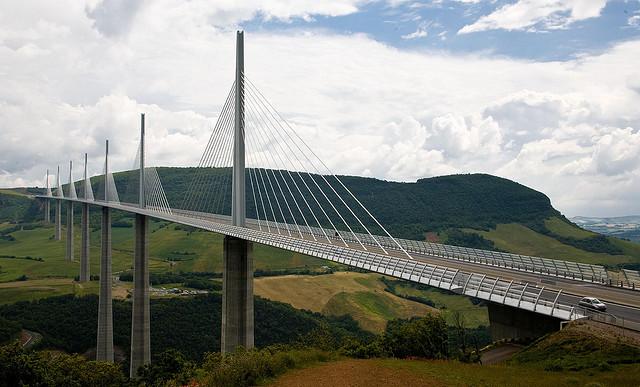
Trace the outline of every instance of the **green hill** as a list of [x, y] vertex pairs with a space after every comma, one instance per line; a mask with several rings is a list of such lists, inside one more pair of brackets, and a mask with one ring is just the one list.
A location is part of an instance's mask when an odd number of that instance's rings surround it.
[[[555, 209], [546, 195], [510, 180], [485, 174], [466, 174], [421, 179], [414, 183], [403, 183], [353, 176], [340, 176], [342, 181], [394, 236], [419, 240], [428, 239], [461, 246], [489, 249], [560, 259], [609, 265], [634, 267], [640, 265], [640, 245], [583, 230], [568, 220]], [[157, 168], [166, 195], [171, 207], [230, 213], [230, 168]], [[18, 193], [38, 191], [35, 189], [0, 191], [0, 202], [5, 203], [0, 211], [0, 222], [14, 221], [19, 218], [30, 220], [39, 217], [37, 204]], [[137, 171], [129, 171], [114, 174], [121, 201], [134, 202], [137, 197]], [[348, 199], [349, 195], [334, 186], [339, 193], [373, 233], [383, 232], [359, 210], [356, 203]], [[358, 223], [332, 192], [326, 194], [352, 226]], [[127, 214], [115, 212], [113, 222], [126, 226], [131, 223]], [[93, 177], [92, 184], [98, 198], [103, 189], [103, 178]], [[256, 208], [248, 197], [247, 212], [249, 217], [256, 217]], [[95, 230], [99, 227], [99, 214], [95, 210], [90, 223]], [[309, 177], [304, 179], [310, 188], [314, 186]], [[297, 222], [304, 223], [299, 215], [293, 214]], [[340, 227], [341, 221], [334, 216], [333, 222]], [[313, 219], [308, 211], [303, 211], [308, 219]], [[322, 195], [312, 188], [317, 197]], [[289, 222], [293, 218], [284, 214]], [[313, 176], [318, 182], [323, 178]], [[248, 178], [247, 187], [252, 185]]]
[[[551, 205], [549, 198], [544, 194], [507, 179], [485, 174], [466, 174], [421, 179], [414, 183], [405, 183], [353, 176], [340, 176], [341, 180], [368, 209], [396, 236], [422, 239], [425, 232], [442, 231], [451, 228], [462, 228], [487, 229], [502, 223], [513, 223], [530, 224], [543, 222], [545, 218], [561, 215]], [[157, 168], [170, 207], [204, 210], [218, 209], [228, 214], [230, 206], [230, 168], [166, 168]], [[115, 173], [114, 178], [121, 202], [136, 202], [138, 182], [137, 171]], [[336, 190], [368, 227], [376, 227], [372, 221], [367, 221], [363, 213], [345, 191], [339, 188], [337, 183], [329, 178]], [[328, 188], [323, 187], [326, 194], [347, 218], [350, 214]], [[93, 177], [92, 185], [97, 198], [103, 191], [104, 178]], [[252, 200], [247, 200], [247, 216], [256, 218], [256, 210]], [[307, 176], [304, 181], [311, 187], [315, 186]], [[311, 188], [317, 197], [322, 196], [317, 189]], [[247, 176], [246, 187], [251, 187], [251, 182]], [[298, 222], [302, 223], [303, 219], [294, 213]], [[293, 189], [295, 198], [300, 199], [299, 194]], [[318, 181], [323, 179], [317, 175], [312, 176]], [[0, 217], [0, 221], [9, 221], [6, 217]], [[339, 219], [333, 219], [335, 224], [340, 225]], [[297, 179], [298, 185], [303, 186], [302, 181]], [[278, 199], [282, 200], [282, 195], [277, 192]], [[291, 218], [285, 211], [285, 217]], [[82, 184], [76, 183], [78, 189]], [[358, 225], [354, 220], [352, 226]]]

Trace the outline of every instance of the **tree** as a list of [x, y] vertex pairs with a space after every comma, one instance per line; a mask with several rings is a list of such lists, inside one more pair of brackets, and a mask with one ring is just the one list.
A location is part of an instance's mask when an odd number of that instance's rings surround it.
[[430, 314], [422, 318], [415, 318], [408, 320], [393, 320], [388, 323], [384, 335], [384, 341], [386, 349], [393, 357], [404, 358], [411, 356], [440, 359], [441, 358], [447, 358], [448, 354], [447, 344], [448, 338], [446, 323], [440, 314]]
[[186, 359], [182, 353], [174, 349], [170, 349], [160, 353], [152, 363], [142, 366], [139, 371], [139, 379], [146, 385], [151, 386], [162, 385], [170, 381], [174, 381], [182, 385], [189, 383], [195, 374], [195, 365]]

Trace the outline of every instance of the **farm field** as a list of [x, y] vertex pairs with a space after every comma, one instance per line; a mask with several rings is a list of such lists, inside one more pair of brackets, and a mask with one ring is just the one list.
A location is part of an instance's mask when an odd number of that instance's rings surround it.
[[[74, 234], [75, 262], [65, 261], [66, 230], [64, 226], [61, 242], [53, 240], [54, 228], [49, 225], [29, 230], [16, 231], [10, 234], [14, 241], [0, 239], [0, 282], [14, 281], [23, 275], [30, 279], [57, 277], [72, 278], [79, 274], [80, 240], [80, 227], [75, 227]], [[222, 272], [222, 236], [213, 233], [198, 231], [185, 231], [174, 225], [153, 221], [149, 237], [150, 253], [150, 271], [155, 272]], [[255, 270], [313, 269], [323, 266], [336, 266], [333, 263], [299, 254], [257, 244], [253, 246]], [[133, 246], [133, 228], [123, 227], [112, 227], [112, 264], [114, 273], [130, 270], [132, 266]], [[99, 274], [100, 240], [100, 230], [92, 230], [90, 237], [90, 265], [92, 274]], [[0, 224], [0, 230], [11, 226], [7, 224]]]
[[[387, 321], [396, 318], [408, 318], [436, 311], [432, 307], [402, 298], [384, 290], [385, 286], [379, 274], [344, 272], [338, 272], [333, 274], [314, 276], [303, 276], [293, 275], [289, 276], [256, 278], [254, 285], [255, 294], [262, 297], [291, 304], [294, 308], [307, 309], [329, 315], [349, 314], [359, 323], [362, 328], [374, 332], [381, 332], [385, 327]], [[440, 308], [444, 307], [445, 319], [453, 309], [464, 313], [470, 328], [488, 324], [488, 315], [485, 307], [473, 304], [467, 298], [451, 294], [444, 294], [437, 291], [427, 291], [415, 289], [408, 286], [401, 289], [405, 293], [430, 299]]]

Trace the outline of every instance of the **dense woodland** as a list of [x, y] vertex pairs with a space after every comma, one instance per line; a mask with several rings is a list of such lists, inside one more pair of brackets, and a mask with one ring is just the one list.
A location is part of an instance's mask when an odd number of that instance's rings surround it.
[[[442, 316], [433, 314], [409, 320], [395, 320], [389, 323], [385, 332], [377, 336], [346, 333], [339, 322], [337, 327], [326, 323], [319, 324], [302, 334], [294, 334], [300, 321], [282, 321], [275, 312], [271, 316], [292, 331], [285, 344], [274, 344], [248, 351], [240, 349], [234, 353], [223, 356], [216, 352], [203, 353], [195, 359], [185, 355], [181, 350], [172, 348], [154, 352], [152, 363], [139, 369], [139, 378], [130, 381], [125, 375], [128, 362], [108, 363], [89, 361], [80, 356], [46, 351], [34, 351], [26, 350], [16, 343], [0, 346], [0, 382], [9, 385], [31, 385], [35, 386], [58, 385], [101, 385], [105, 386], [126, 385], [137, 386], [185, 385], [197, 380], [197, 384], [212, 386], [250, 386], [294, 368], [320, 361], [327, 361], [346, 356], [360, 358], [391, 357], [401, 358], [416, 357], [428, 359], [449, 359], [453, 356], [461, 360], [474, 361], [478, 358], [460, 357], [448, 350], [449, 332]], [[43, 341], [40, 348], [48, 347]]]
[[[20, 302], [8, 305], [0, 306], [0, 317], [19, 324], [23, 328], [41, 333], [44, 336], [39, 348], [56, 348], [72, 353], [83, 353], [95, 346], [95, 339], [97, 332], [98, 297], [93, 295], [77, 298], [71, 295], [67, 295], [30, 302]], [[153, 345], [152, 352], [158, 353], [170, 348], [177, 349], [190, 359], [201, 359], [205, 352], [215, 350], [220, 347], [221, 297], [219, 293], [185, 298], [151, 299], [151, 341]], [[316, 313], [295, 309], [289, 305], [256, 297], [255, 304], [256, 346], [261, 347], [278, 343], [289, 343], [317, 328], [324, 326], [335, 336], [370, 337], [369, 333], [362, 331], [351, 317], [329, 317]], [[131, 302], [113, 300], [114, 322], [114, 345], [124, 349], [130, 346], [130, 334]]]

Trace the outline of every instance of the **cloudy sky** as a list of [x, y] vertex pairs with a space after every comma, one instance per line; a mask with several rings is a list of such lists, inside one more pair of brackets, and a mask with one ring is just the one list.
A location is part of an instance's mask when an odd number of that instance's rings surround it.
[[192, 0], [7, 0], [0, 2], [0, 187], [43, 185], [45, 170], [61, 163], [65, 177], [69, 157], [79, 162], [88, 151], [91, 174], [101, 173], [104, 138], [110, 138], [114, 169], [129, 169], [136, 153], [139, 112], [147, 112], [148, 156], [154, 165], [195, 165], [199, 159], [233, 80], [235, 29], [245, 29], [246, 74], [335, 172], [404, 181], [443, 174], [485, 172], [509, 178], [548, 194], [556, 207], [567, 215], [615, 216], [640, 213], [640, 6], [639, 0], [220, 0], [214, 1]]

